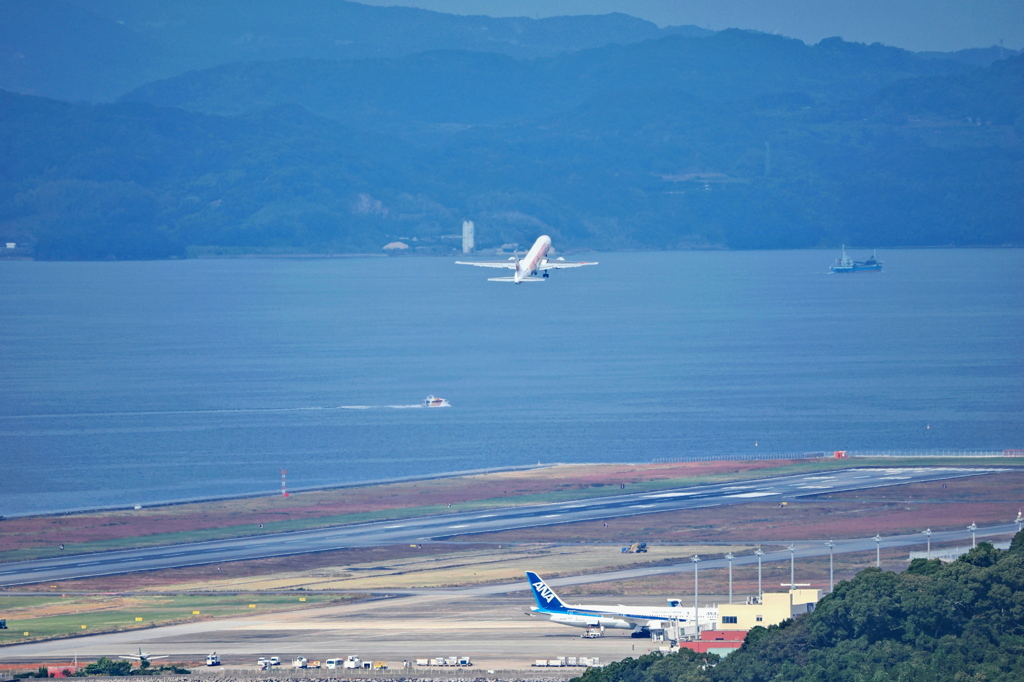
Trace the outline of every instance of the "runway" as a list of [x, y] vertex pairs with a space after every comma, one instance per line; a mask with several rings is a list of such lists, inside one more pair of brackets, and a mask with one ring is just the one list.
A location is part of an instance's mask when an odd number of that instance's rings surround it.
[[[607, 662], [656, 650], [660, 642], [630, 639], [626, 631], [609, 630], [602, 639], [581, 640], [578, 630], [527, 616], [532, 602], [525, 579], [512, 583], [461, 588], [390, 591], [390, 598], [289, 612], [265, 614], [0, 647], [0, 662], [70, 661], [75, 655], [87, 660], [133, 652], [138, 649], [172, 656], [172, 660], [201, 662], [207, 653], [216, 650], [227, 666], [244, 666], [251, 672], [258, 656], [279, 655], [285, 663], [298, 654], [316, 660], [355, 654], [366, 660], [385, 660], [394, 667], [404, 660], [439, 656], [472, 655], [475, 669], [528, 670], [533, 660], [570, 656], [600, 657]], [[694, 571], [691, 561], [674, 565], [642, 567], [547, 580], [552, 587]], [[836, 542], [835, 554], [874, 550], [876, 542], [869, 538]], [[882, 549], [920, 546], [924, 538], [919, 534], [882, 538]], [[1007, 538], [1017, 529], [1013, 523], [976, 529], [978, 538]], [[828, 555], [822, 542], [795, 543], [796, 558]], [[663, 597], [603, 597], [610, 603], [664, 605]], [[969, 540], [969, 530], [934, 532], [932, 543]], [[765, 563], [789, 560], [789, 550], [766, 552], [762, 558]], [[700, 562], [700, 570], [725, 567], [726, 559]], [[736, 566], [757, 563], [754, 554], [735, 557]], [[721, 598], [708, 594], [701, 603], [721, 602]], [[430, 677], [429, 669], [420, 669], [414, 677]]]
[[565, 502], [438, 515], [395, 521], [384, 521], [187, 544], [96, 553], [0, 564], [0, 586], [8, 586], [308, 553], [340, 549], [424, 542], [473, 534], [656, 513], [743, 504], [752, 501], [795, 499], [824, 494], [996, 473], [1000, 468], [892, 468], [851, 469], [826, 473], [814, 473], [649, 492], [634, 493]]

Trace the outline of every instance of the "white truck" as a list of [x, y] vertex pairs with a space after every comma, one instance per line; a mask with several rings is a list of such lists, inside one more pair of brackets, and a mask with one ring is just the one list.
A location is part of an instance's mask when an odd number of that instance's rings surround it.
[[341, 666], [345, 669], [362, 669], [362, 663], [359, 657], [354, 655], [349, 655], [345, 660]]
[[307, 668], [308, 664], [308, 660], [304, 657], [299, 656], [292, 661], [292, 667], [296, 669], [303, 669]]
[[219, 656], [216, 652], [213, 652], [206, 657], [206, 666], [219, 666], [221, 663]]

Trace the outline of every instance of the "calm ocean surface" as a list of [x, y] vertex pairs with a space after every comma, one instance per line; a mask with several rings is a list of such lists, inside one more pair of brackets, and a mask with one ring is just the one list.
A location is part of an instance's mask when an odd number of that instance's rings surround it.
[[[1024, 447], [1024, 250], [903, 250], [882, 252], [883, 274], [826, 275], [834, 254], [826, 251], [618, 253], [596, 255], [600, 266], [554, 273], [548, 283], [517, 286], [486, 282], [489, 271], [453, 265], [453, 258], [241, 259], [110, 263], [0, 262], [0, 514], [5, 515], [274, 491], [285, 467], [290, 488], [542, 462], [638, 462], [689, 456], [834, 450]], [[428, 393], [446, 397], [451, 409], [414, 408]]]

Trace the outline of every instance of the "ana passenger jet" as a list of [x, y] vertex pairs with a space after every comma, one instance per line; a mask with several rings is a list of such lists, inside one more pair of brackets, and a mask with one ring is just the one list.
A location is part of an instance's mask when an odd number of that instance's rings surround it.
[[586, 265], [596, 265], [596, 262], [566, 262], [563, 257], [548, 261], [546, 256], [551, 246], [550, 236], [542, 235], [535, 242], [525, 257], [521, 261], [516, 255], [506, 261], [488, 262], [456, 261], [456, 264], [471, 265], [480, 267], [499, 268], [514, 270], [513, 277], [502, 277], [488, 278], [488, 281], [513, 282], [517, 284], [524, 282], [541, 281], [549, 276], [548, 271], [553, 269], [574, 268]]
[[[564, 604], [553, 590], [535, 573], [527, 571], [526, 575], [537, 606], [531, 608], [531, 612], [550, 616], [550, 622], [582, 628], [614, 628], [631, 630], [634, 637], [646, 637], [653, 633], [661, 633], [676, 625], [690, 630], [695, 627], [694, 608], [680, 606], [679, 600], [670, 599], [668, 607], [609, 605]], [[707, 628], [718, 621], [718, 608], [701, 608], [699, 616], [701, 628]]]

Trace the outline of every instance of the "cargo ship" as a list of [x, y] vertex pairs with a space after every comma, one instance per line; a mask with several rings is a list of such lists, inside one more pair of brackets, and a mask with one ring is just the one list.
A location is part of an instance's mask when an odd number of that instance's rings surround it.
[[830, 271], [834, 273], [842, 273], [868, 271], [873, 271], [877, 272], [882, 270], [882, 262], [877, 260], [874, 252], [869, 259], [861, 261], [857, 261], [849, 257], [845, 251], [845, 245], [843, 245], [841, 258], [837, 259], [830, 268]]

